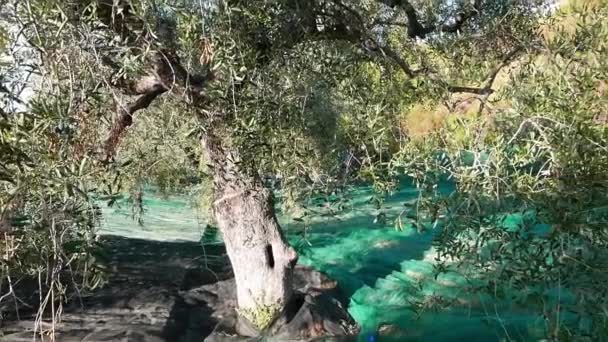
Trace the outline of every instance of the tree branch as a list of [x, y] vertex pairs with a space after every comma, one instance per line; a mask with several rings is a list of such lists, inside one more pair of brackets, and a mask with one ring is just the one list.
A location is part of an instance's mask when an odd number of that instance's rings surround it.
[[8, 97], [10, 101], [13, 101], [19, 104], [24, 104], [24, 103], [19, 97], [14, 95], [12, 91], [2, 84], [0, 82], [0, 93], [5, 93], [7, 97]]
[[[469, 93], [481, 95], [490, 94], [494, 91], [489, 88], [483, 88], [464, 86], [458, 86], [449, 84], [427, 68], [416, 69], [412, 69], [408, 62], [389, 46], [380, 44], [372, 35], [368, 34], [363, 17], [355, 10], [346, 5], [339, 0], [332, 0], [336, 5], [350, 13], [359, 24], [360, 28], [357, 32], [359, 33], [358, 37], [360, 42], [369, 41], [373, 46], [367, 51], [377, 51], [398, 65], [403, 72], [410, 77], [414, 77], [423, 75], [435, 82], [445, 87], [448, 91], [456, 93]], [[412, 6], [405, 1], [410, 7]]]
[[489, 72], [483, 87], [481, 88], [470, 87], [462, 86], [448, 86], [448, 90], [451, 92], [469, 93], [488, 96], [495, 92], [492, 87], [497, 76], [500, 71], [514, 60], [523, 50], [521, 47], [517, 47], [511, 51], [504, 56], [500, 64], [497, 65], [493, 70]]
[[497, 76], [500, 71], [514, 60], [523, 50], [521, 47], [516, 47], [511, 51], [504, 56], [500, 64], [498, 65], [488, 74], [484, 88], [485, 89], [491, 89], [495, 80]]
[[[108, 161], [113, 158], [122, 136], [126, 129], [132, 125], [134, 113], [150, 106], [154, 100], [177, 85], [184, 88], [186, 92], [195, 103], [202, 103], [204, 97], [202, 92], [206, 84], [215, 77], [211, 71], [206, 74], [190, 74], [182, 65], [176, 53], [168, 48], [157, 52], [151, 62], [153, 66], [148, 75], [136, 81], [122, 80], [114, 84], [128, 94], [141, 95], [133, 102], [123, 105], [116, 101], [115, 107], [116, 117], [108, 136], [104, 144], [105, 160]], [[209, 69], [213, 56], [207, 56], [205, 68]], [[112, 67], [113, 61], [108, 58], [103, 58], [105, 64]]]
[[476, 87], [460, 86], [448, 85], [447, 87], [448, 91], [452, 92], [453, 93], [468, 93], [480, 95], [486, 95], [491, 94], [495, 91], [494, 90], [489, 88], [480, 88]]
[[104, 146], [105, 160], [108, 161], [112, 159], [115, 153], [117, 147], [125, 130], [133, 124], [133, 115], [138, 111], [147, 108], [155, 99], [168, 90], [162, 83], [156, 83], [150, 85], [144, 93], [134, 101], [125, 105], [123, 105], [116, 101], [115, 106], [116, 118], [113, 124], [108, 137], [105, 142]]
[[433, 23], [427, 24], [426, 26], [421, 23], [418, 17], [418, 13], [408, 0], [377, 0], [392, 8], [400, 8], [404, 11], [407, 18], [407, 23], [406, 25], [409, 38], [425, 38], [428, 34], [438, 30], [442, 32], [451, 33], [459, 32], [465, 23], [471, 18], [479, 14], [482, 4], [482, 0], [475, 0], [473, 8], [469, 10], [462, 10], [455, 14], [452, 20], [442, 25], [437, 25]]

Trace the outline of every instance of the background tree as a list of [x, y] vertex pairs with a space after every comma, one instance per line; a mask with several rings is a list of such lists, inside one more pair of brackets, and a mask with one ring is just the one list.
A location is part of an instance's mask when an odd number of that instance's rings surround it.
[[[480, 105], [470, 106], [474, 115], [445, 119], [422, 139], [412, 139], [400, 153], [395, 166], [409, 171], [427, 191], [418, 202], [425, 209], [420, 224], [443, 226], [435, 245], [439, 254], [438, 272], [457, 271], [475, 281], [482, 279], [479, 288], [500, 298], [537, 306], [545, 319], [547, 336], [559, 340], [595, 338], [606, 334], [605, 253], [606, 239], [606, 149], [608, 145], [605, 115], [606, 109], [605, 81], [606, 77], [606, 4], [599, 2], [572, 2], [550, 18], [541, 22], [534, 40], [534, 48], [516, 61], [502, 80], [498, 92]], [[456, 185], [456, 191], [446, 196], [436, 188], [437, 180], [448, 176]]]

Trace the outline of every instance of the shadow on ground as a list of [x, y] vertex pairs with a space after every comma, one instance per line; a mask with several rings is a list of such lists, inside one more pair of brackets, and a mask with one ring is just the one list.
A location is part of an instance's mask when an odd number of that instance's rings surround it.
[[[197, 242], [162, 242], [111, 236], [105, 236], [101, 239], [106, 247], [110, 270], [110, 277], [107, 285], [90, 293], [81, 293], [82, 301], [76, 299], [64, 307], [62, 322], [58, 327], [57, 341], [170, 341], [180, 342], [201, 341], [209, 335], [217, 322], [211, 316], [211, 309], [203, 303], [189, 305], [182, 296], [183, 291], [229, 278], [231, 273], [228, 261], [223, 246], [213, 245], [203, 247]], [[34, 315], [22, 312], [21, 321], [4, 322], [1, 326], [4, 336], [0, 336], [1, 341], [32, 341], [34, 322]]]
[[[106, 287], [83, 295], [83, 306], [78, 305], [78, 301], [66, 308], [62, 324], [59, 328], [58, 341], [169, 341], [181, 342], [201, 341], [210, 334], [217, 322], [208, 303], [204, 301], [189, 302], [183, 291], [230, 278], [230, 268], [222, 246], [214, 245], [203, 247], [198, 242], [166, 242], [114, 236], [104, 236], [103, 241], [107, 248], [111, 276]], [[364, 192], [352, 204], [358, 208], [342, 218], [325, 220], [313, 224], [308, 240], [311, 246], [300, 250], [302, 263], [312, 266], [338, 281], [345, 297], [350, 297], [361, 288], [373, 287], [376, 282], [401, 269], [401, 263], [405, 260], [422, 260], [431, 243], [432, 234], [417, 234], [410, 232], [397, 232], [393, 228], [374, 224], [374, 209], [368, 202], [368, 192]], [[33, 318], [10, 322], [1, 328], [5, 335], [3, 341], [32, 341]], [[418, 192], [411, 189], [389, 199], [385, 203], [392, 215], [402, 210], [404, 202], [412, 201]], [[297, 228], [288, 224], [285, 228], [292, 244], [298, 239]]]

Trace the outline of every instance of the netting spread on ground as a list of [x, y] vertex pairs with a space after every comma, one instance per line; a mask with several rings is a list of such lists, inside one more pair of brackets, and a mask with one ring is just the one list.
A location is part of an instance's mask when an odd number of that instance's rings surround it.
[[[506, 337], [513, 340], [527, 340], [532, 336], [541, 333], [542, 321], [523, 308], [510, 303], [499, 303], [486, 296], [468, 291], [470, 281], [456, 274], [445, 274], [435, 277], [433, 270], [434, 255], [432, 246], [433, 232], [418, 232], [410, 226], [399, 232], [390, 222], [384, 225], [374, 221], [378, 213], [374, 205], [370, 204], [371, 190], [366, 188], [356, 190], [348, 208], [335, 215], [310, 218], [305, 222], [284, 217], [279, 218], [292, 244], [299, 250], [301, 263], [312, 266], [336, 279], [350, 300], [349, 311], [362, 327], [361, 339], [365, 341], [417, 340], [432, 341], [444, 341], [470, 339], [481, 341], [501, 340]], [[179, 240], [199, 241], [206, 222], [190, 208], [187, 201], [177, 197], [161, 199], [150, 194], [145, 201], [144, 227], [132, 220], [128, 206], [105, 208], [102, 234], [116, 235], [154, 240], [174, 241]], [[386, 199], [382, 210], [390, 217], [397, 215], [403, 210], [404, 204], [417, 198], [416, 188], [409, 187]], [[453, 304], [442, 310], [442, 302]]]

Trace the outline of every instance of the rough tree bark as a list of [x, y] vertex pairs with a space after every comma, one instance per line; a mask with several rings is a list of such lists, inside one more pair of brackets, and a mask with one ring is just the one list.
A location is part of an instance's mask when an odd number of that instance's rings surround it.
[[260, 330], [268, 326], [283, 310], [291, 297], [293, 289], [292, 274], [298, 256], [294, 249], [287, 243], [274, 213], [273, 197], [271, 191], [263, 186], [259, 177], [240, 168], [237, 153], [230, 149], [228, 139], [219, 137], [208, 131], [202, 141], [208, 155], [214, 182], [214, 192], [213, 213], [217, 224], [223, 235], [228, 255], [232, 265], [237, 289], [237, 303], [240, 316], [245, 317]]

